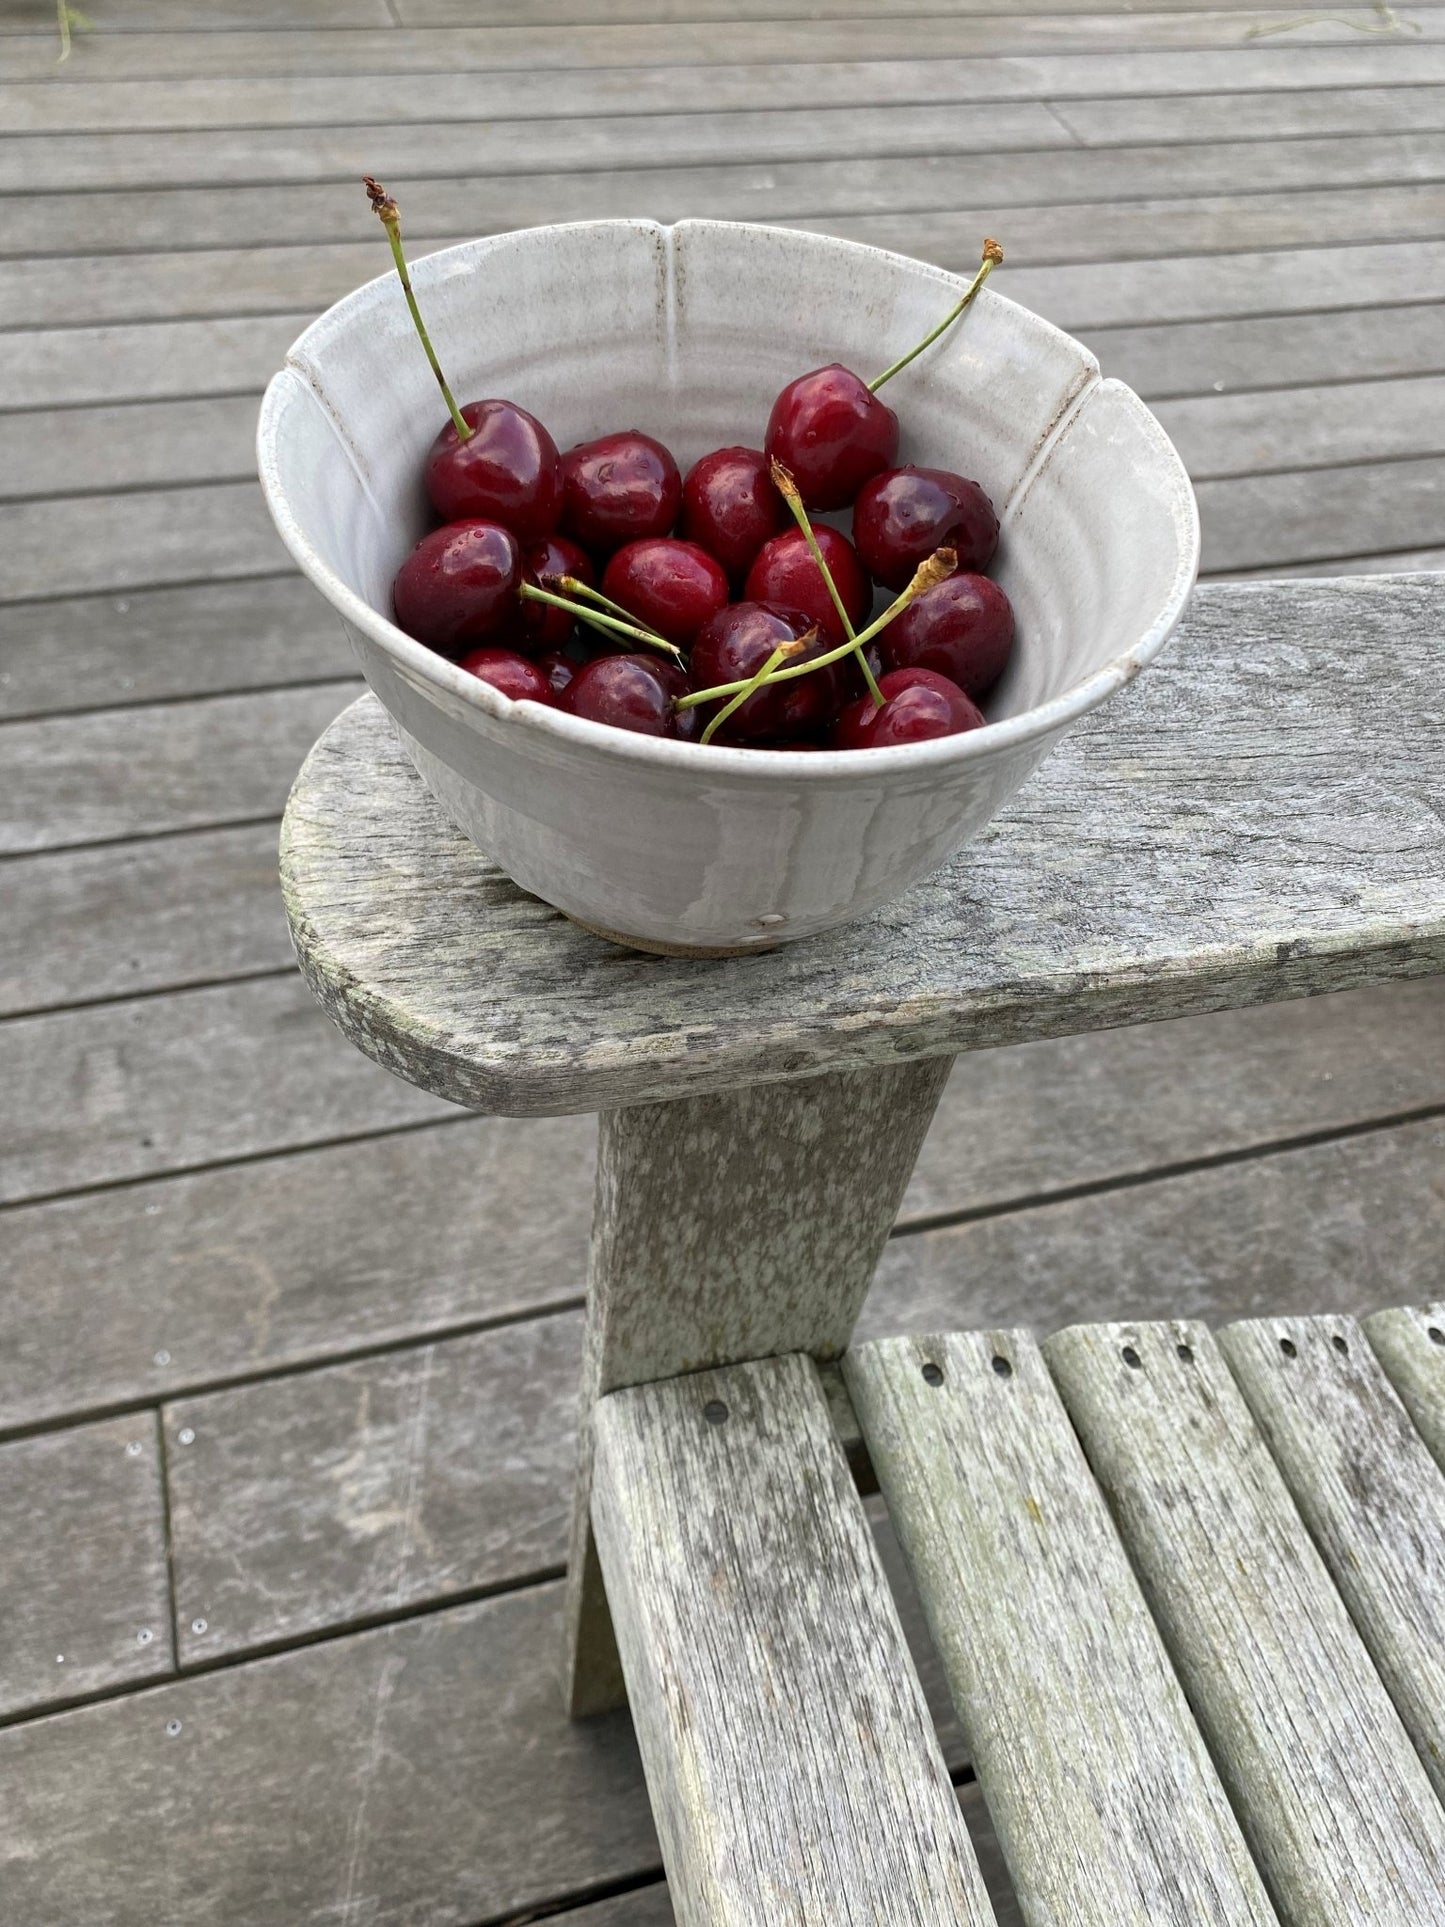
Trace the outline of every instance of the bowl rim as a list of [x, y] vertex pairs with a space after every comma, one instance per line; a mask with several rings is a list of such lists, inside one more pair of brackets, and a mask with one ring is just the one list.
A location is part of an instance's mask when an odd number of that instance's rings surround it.
[[[1172, 462], [1175, 484], [1168, 501], [1182, 540], [1179, 566], [1162, 609], [1145, 632], [1089, 676], [1049, 701], [976, 729], [926, 741], [868, 750], [784, 750], [695, 743], [623, 730], [526, 699], [515, 701], [405, 633], [347, 585], [312, 547], [291, 509], [276, 453], [284, 405], [297, 387], [324, 408], [307, 371], [307, 343], [320, 330], [330, 331], [348, 308], [362, 308], [396, 277], [389, 270], [362, 284], [324, 310], [297, 337], [263, 395], [257, 430], [258, 471], [264, 498], [278, 533], [301, 571], [343, 617], [407, 670], [496, 722], [518, 726], [615, 760], [696, 774], [821, 782], [974, 760], [1051, 737], [1126, 685], [1157, 656], [1182, 616], [1198, 574], [1200, 529], [1196, 497], [1181, 458], [1153, 413], [1127, 384], [1095, 371], [1077, 392], [1034, 454], [1014, 494], [1018, 500], [1078, 415], [1106, 389], [1129, 395]], [[851, 240], [771, 224], [700, 219], [666, 223], [624, 217], [583, 222], [555, 223], [480, 236], [410, 261], [411, 278], [419, 285], [465, 256], [480, 256], [517, 235], [613, 226], [665, 234], [685, 229], [722, 227], [785, 236], [799, 244], [876, 258], [925, 271], [961, 294], [969, 279], [902, 253]], [[988, 286], [978, 298], [1043, 318]]]

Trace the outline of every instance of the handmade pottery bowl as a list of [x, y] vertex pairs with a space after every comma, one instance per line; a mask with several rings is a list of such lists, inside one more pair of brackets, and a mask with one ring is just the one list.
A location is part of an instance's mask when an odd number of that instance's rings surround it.
[[[623, 732], [502, 695], [407, 637], [391, 620], [391, 577], [429, 521], [420, 473], [444, 412], [393, 273], [339, 301], [301, 335], [266, 392], [259, 427], [259, 475], [278, 530], [299, 565], [337, 610], [417, 769], [446, 814], [520, 885], [586, 925], [640, 947], [715, 952], [775, 946], [844, 923], [903, 893], [984, 826], [1072, 723], [1120, 689], [1159, 651], [1181, 614], [1197, 568], [1198, 516], [1183, 464], [1151, 413], [1075, 340], [988, 288], [961, 324], [895, 379], [886, 394], [902, 421], [902, 460], [963, 471], [989, 491], [1003, 523], [996, 575], [1016, 607], [1019, 643], [983, 730], [881, 751], [789, 753], [698, 746]], [[458, 397], [507, 396], [539, 415], [562, 448], [611, 429], [638, 427], [664, 440], [683, 468], [716, 445], [760, 442], [773, 396], [790, 377], [835, 359], [869, 376], [918, 339], [958, 296], [959, 278], [901, 256], [813, 234], [753, 225], [619, 221], [545, 227], [479, 240], [418, 261], [412, 279]]]

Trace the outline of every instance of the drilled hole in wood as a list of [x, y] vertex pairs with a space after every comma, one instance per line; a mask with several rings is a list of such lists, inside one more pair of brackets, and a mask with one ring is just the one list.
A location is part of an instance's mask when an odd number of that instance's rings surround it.
[[1194, 1362], [1194, 1353], [1190, 1345], [1181, 1342], [1177, 1347], [1177, 1354], [1181, 1361], [1188, 1363]]
[[722, 1425], [729, 1418], [729, 1409], [723, 1401], [716, 1399], [707, 1401], [702, 1409], [704, 1419], [709, 1423], [715, 1425]]
[[922, 1365], [922, 1375], [926, 1383], [932, 1386], [938, 1386], [942, 1384], [944, 1379], [943, 1371], [937, 1363], [930, 1361]]
[[1288, 1358], [1292, 1359], [1297, 1356], [1297, 1348], [1293, 1340], [1287, 1337], [1282, 1337], [1279, 1342], [1282, 1353]]
[[1348, 1355], [1349, 1348], [1347, 1340], [1341, 1334], [1334, 1334], [1331, 1341], [1334, 1348], [1340, 1355]]
[[1006, 1378], [1012, 1375], [1013, 1368], [1009, 1360], [1001, 1354], [995, 1354], [991, 1362], [993, 1371], [1002, 1378]]
[[1126, 1346], [1122, 1348], [1121, 1355], [1126, 1365], [1132, 1369], [1141, 1369], [1142, 1362], [1140, 1356], [1132, 1346]]
[[1433, 1325], [1427, 1328], [1427, 1335], [1430, 1341], [1436, 1345], [1445, 1346], [1445, 1332], [1439, 1327]]

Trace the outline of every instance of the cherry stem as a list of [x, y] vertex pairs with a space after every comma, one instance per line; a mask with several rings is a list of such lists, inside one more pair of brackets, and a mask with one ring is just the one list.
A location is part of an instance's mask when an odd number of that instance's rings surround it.
[[459, 442], [466, 442], [474, 432], [462, 415], [444, 375], [421, 315], [411, 282], [402, 244], [398, 204], [372, 177], [366, 176], [364, 180], [370, 202], [386, 230], [395, 264], [415, 327], [450, 414]]
[[[778, 668], [771, 673], [764, 671], [767, 684], [794, 679], [832, 665], [862, 647], [885, 628], [915, 600], [954, 572], [957, 566], [956, 551], [946, 548], [936, 551], [922, 563], [909, 584], [881, 614], [854, 639], [806, 662]], [[682, 709], [728, 697], [741, 690], [750, 690], [754, 685], [748, 682], [736, 681], [691, 693], [677, 700], [675, 708]]]
[[599, 628], [628, 636], [667, 653], [680, 664], [682, 660], [681, 653], [674, 645], [658, 635], [546, 590], [524, 581], [519, 587], [518, 594], [523, 599], [543, 603], [569, 612], [579, 619]]
[[889, 380], [907, 366], [955, 323], [970, 306], [995, 266], [1001, 264], [1004, 258], [1002, 248], [995, 240], [986, 239], [983, 244], [981, 264], [971, 284], [954, 308], [910, 350], [867, 384], [869, 391], [875, 393]]
[[[820, 548], [794, 478], [785, 466], [774, 458], [770, 462], [771, 477], [794, 517], [822, 577], [850, 644], [856, 641], [854, 628]], [[869, 693], [877, 707], [882, 707], [883, 699], [872, 671], [861, 648], [855, 650]]]
[[557, 588], [572, 597], [587, 601], [623, 620], [632, 623], [645, 630], [659, 643], [669, 647], [673, 647], [649, 625], [641, 623], [634, 613], [579, 579], [568, 575], [538, 579], [555, 582]]
[[708, 744], [716, 731], [768, 678], [771, 671], [778, 667], [786, 657], [797, 652], [800, 643], [794, 641], [781, 644], [772, 652], [757, 673], [740, 687], [727, 703], [710, 719], [701, 734], [700, 741], [702, 745]]

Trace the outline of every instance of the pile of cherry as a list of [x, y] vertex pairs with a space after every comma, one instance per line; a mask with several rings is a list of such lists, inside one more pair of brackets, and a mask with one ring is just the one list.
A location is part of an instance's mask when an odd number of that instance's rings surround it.
[[[909, 354], [870, 384], [837, 363], [792, 380], [774, 402], [762, 449], [733, 445], [707, 454], [684, 475], [661, 442], [633, 428], [561, 452], [539, 420], [509, 400], [487, 399], [457, 408], [431, 348], [407, 277], [394, 201], [367, 182], [388, 232], [414, 318], [452, 416], [426, 456], [424, 487], [441, 524], [420, 539], [393, 580], [394, 615], [401, 629], [506, 694], [627, 730], [691, 741], [773, 750], [866, 749], [947, 736], [983, 725], [980, 703], [1000, 677], [1013, 646], [1013, 613], [1004, 591], [985, 574], [998, 542], [998, 518], [979, 484], [951, 471], [897, 465], [899, 422], [875, 390], [964, 311], [1001, 252], [988, 242], [978, 278], [950, 316]], [[808, 513], [852, 509], [852, 539]], [[875, 583], [894, 594], [881, 615], [871, 620]]]

